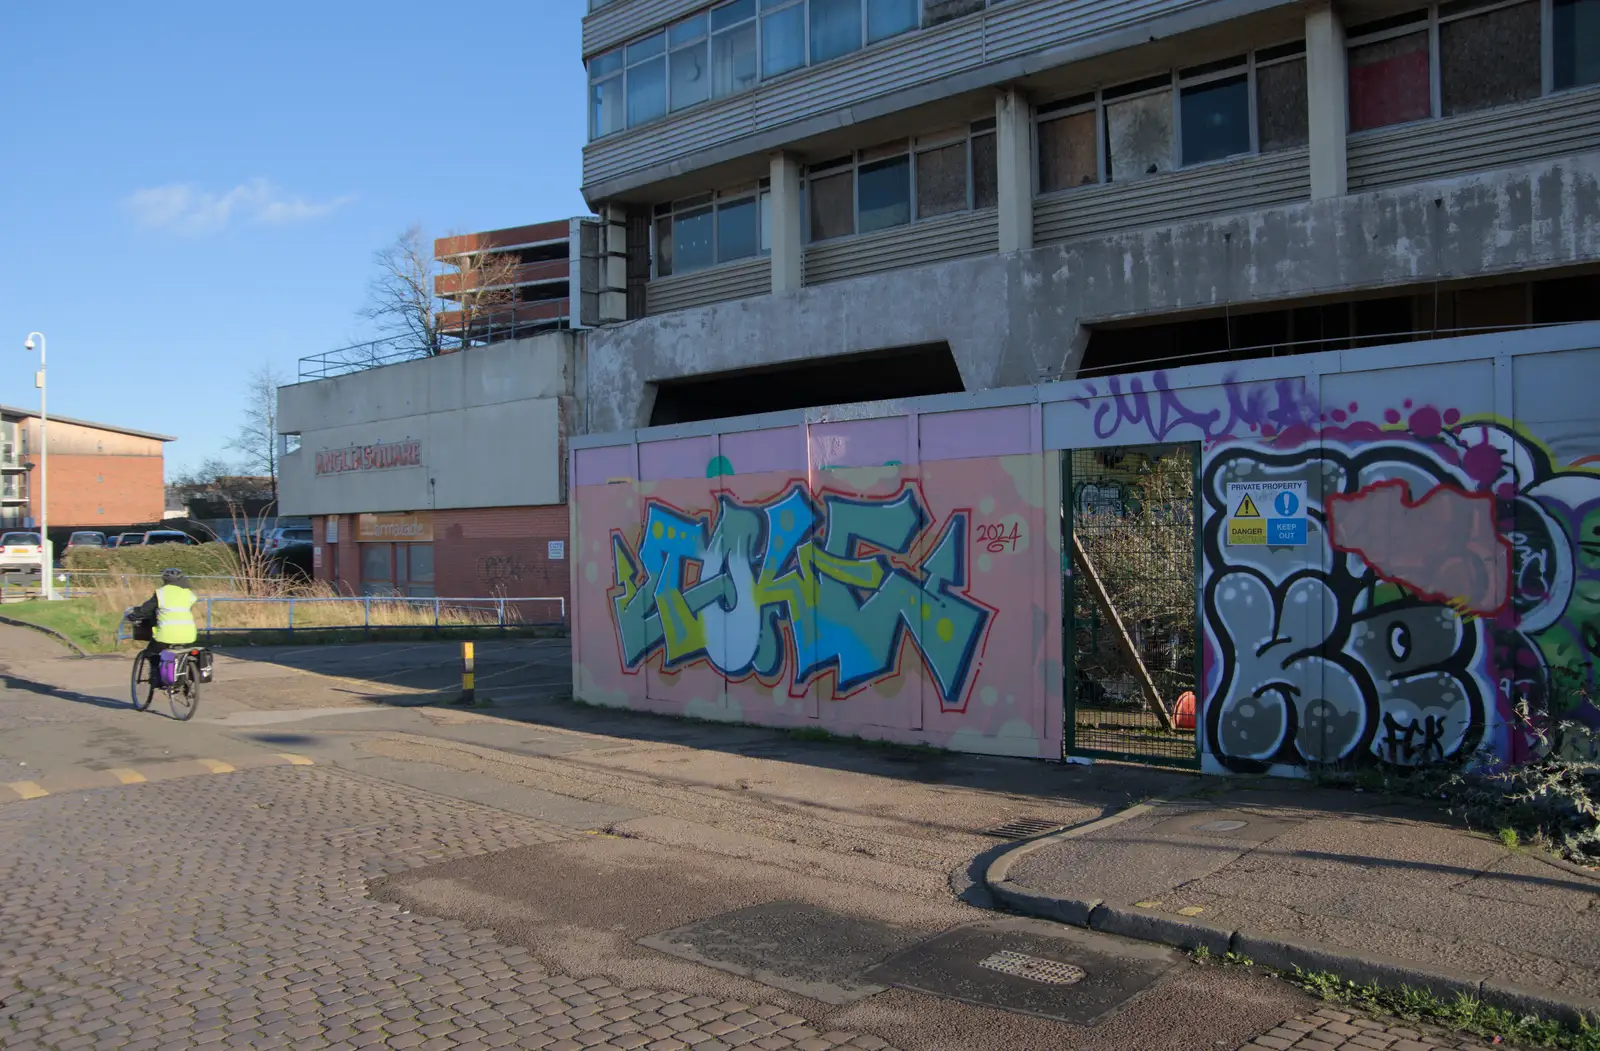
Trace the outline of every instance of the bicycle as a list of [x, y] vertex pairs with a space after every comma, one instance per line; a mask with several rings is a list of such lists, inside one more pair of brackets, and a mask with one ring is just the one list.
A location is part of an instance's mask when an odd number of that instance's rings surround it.
[[[158, 681], [159, 655], [141, 650], [134, 658], [130, 686], [132, 707], [139, 711], [148, 710], [152, 704], [157, 690], [165, 689], [173, 718], [179, 721], [187, 721], [193, 717], [198, 704], [202, 683], [206, 677], [202, 669], [202, 657], [209, 652], [199, 647], [172, 647], [177, 653], [172, 684], [162, 684]], [[137, 641], [141, 632], [136, 624], [134, 636]]]

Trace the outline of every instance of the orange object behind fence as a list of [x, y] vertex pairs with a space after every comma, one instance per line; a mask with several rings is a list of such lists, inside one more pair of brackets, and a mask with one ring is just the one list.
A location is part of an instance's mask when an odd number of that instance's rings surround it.
[[1192, 730], [1196, 725], [1196, 698], [1194, 693], [1186, 690], [1178, 699], [1175, 712], [1175, 724], [1179, 729]]

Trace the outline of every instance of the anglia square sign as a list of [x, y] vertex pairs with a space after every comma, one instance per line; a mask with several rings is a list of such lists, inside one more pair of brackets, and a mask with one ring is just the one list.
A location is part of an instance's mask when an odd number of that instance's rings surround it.
[[420, 440], [407, 440], [399, 442], [376, 444], [321, 451], [315, 454], [315, 475], [320, 476], [362, 471], [370, 471], [422, 466]]

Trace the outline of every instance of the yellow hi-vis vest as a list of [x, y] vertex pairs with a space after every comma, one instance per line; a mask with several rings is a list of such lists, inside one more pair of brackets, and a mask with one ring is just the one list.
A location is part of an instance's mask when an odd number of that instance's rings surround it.
[[197, 631], [192, 609], [196, 602], [196, 595], [188, 589], [173, 585], [162, 585], [155, 592], [158, 603], [157, 618], [153, 633], [154, 641], [171, 645], [186, 645], [197, 641]]

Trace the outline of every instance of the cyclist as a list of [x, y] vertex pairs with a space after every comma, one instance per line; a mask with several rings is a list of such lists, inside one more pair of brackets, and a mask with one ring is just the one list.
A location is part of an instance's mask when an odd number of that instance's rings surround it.
[[155, 659], [160, 652], [170, 647], [191, 645], [197, 640], [197, 630], [192, 608], [197, 600], [182, 570], [170, 568], [163, 571], [161, 578], [162, 582], [150, 599], [137, 608], [134, 615], [138, 619], [154, 622], [152, 640], [142, 653]]

